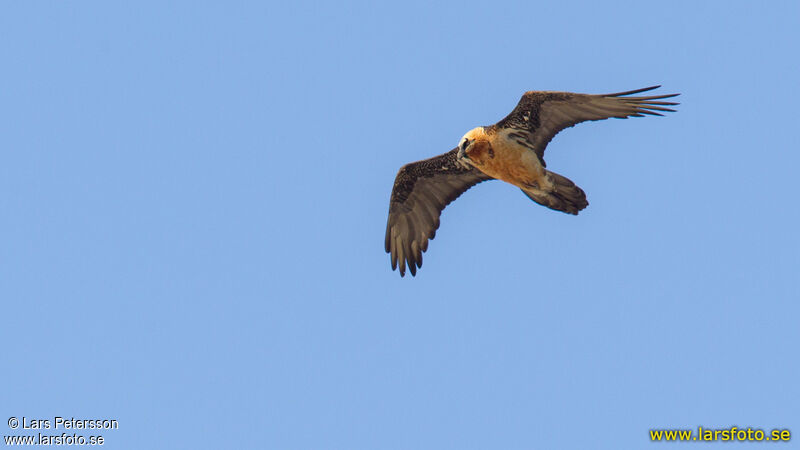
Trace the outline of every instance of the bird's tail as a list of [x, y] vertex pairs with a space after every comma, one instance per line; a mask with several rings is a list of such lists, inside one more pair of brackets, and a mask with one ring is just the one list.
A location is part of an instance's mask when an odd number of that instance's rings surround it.
[[567, 178], [552, 171], [546, 171], [547, 177], [551, 185], [549, 189], [537, 187], [522, 188], [522, 191], [532, 200], [542, 205], [552, 209], [575, 215], [589, 205], [584, 191]]

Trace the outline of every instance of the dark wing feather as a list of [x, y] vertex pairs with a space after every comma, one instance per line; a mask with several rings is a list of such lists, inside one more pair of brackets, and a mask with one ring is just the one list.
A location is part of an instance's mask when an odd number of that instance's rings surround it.
[[433, 239], [439, 226], [440, 213], [445, 207], [473, 185], [491, 178], [472, 167], [465, 167], [457, 161], [457, 148], [439, 156], [405, 165], [398, 172], [391, 195], [385, 242], [385, 251], [390, 254], [393, 271], [399, 265], [401, 277], [405, 275], [406, 264], [412, 275], [416, 275], [416, 269], [422, 265], [422, 252], [427, 251], [428, 239]]
[[663, 115], [659, 112], [674, 112], [675, 110], [665, 107], [677, 105], [679, 103], [660, 101], [680, 94], [673, 94], [639, 97], [626, 97], [629, 95], [652, 90], [661, 86], [652, 87], [617, 93], [596, 95], [562, 92], [530, 91], [525, 93], [513, 111], [505, 118], [495, 125], [498, 129], [509, 128], [514, 130], [511, 136], [519, 138], [520, 142], [533, 149], [544, 165], [543, 157], [546, 146], [557, 133], [564, 129], [585, 121], [593, 121], [614, 118], [642, 117], [644, 115]]

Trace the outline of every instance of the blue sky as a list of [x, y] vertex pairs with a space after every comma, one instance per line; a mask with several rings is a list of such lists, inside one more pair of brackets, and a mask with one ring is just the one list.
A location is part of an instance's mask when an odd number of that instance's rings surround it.
[[[800, 429], [799, 224], [797, 197], [800, 6], [793, 2], [589, 2], [435, 3], [105, 2], [7, 2], [0, 7], [0, 81], [0, 295], [3, 305], [0, 423], [10, 417], [115, 418], [121, 429], [105, 432], [106, 448], [439, 449], [647, 448], [650, 428], [740, 427]], [[525, 90], [613, 92], [663, 83], [662, 93], [681, 92], [679, 112], [666, 117], [592, 122], [562, 132], [547, 148], [548, 167], [572, 179], [587, 192], [590, 206], [576, 218], [535, 205], [511, 185], [491, 181], [469, 191], [446, 209], [417, 278], [399, 278], [382, 247], [392, 180], [401, 165], [450, 150], [467, 130], [505, 117]]]

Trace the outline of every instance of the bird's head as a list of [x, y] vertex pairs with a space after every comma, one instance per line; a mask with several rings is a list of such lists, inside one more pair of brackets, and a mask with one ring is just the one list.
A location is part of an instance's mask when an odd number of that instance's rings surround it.
[[485, 131], [484, 127], [476, 127], [465, 134], [461, 139], [458, 146], [458, 159], [463, 162], [476, 166], [483, 165], [487, 159], [493, 157], [493, 152], [487, 135]]

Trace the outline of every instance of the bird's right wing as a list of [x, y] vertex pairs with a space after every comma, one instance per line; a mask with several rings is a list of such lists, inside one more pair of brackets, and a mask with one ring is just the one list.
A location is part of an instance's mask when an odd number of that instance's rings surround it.
[[422, 252], [427, 251], [428, 239], [433, 239], [440, 223], [439, 219], [441, 211], [451, 202], [475, 184], [492, 178], [473, 167], [466, 167], [457, 161], [457, 148], [439, 156], [405, 165], [398, 172], [391, 195], [385, 242], [385, 251], [391, 254], [391, 263], [394, 271], [399, 264], [400, 275], [404, 277], [406, 264], [412, 275], [416, 275], [416, 269], [422, 265]]

